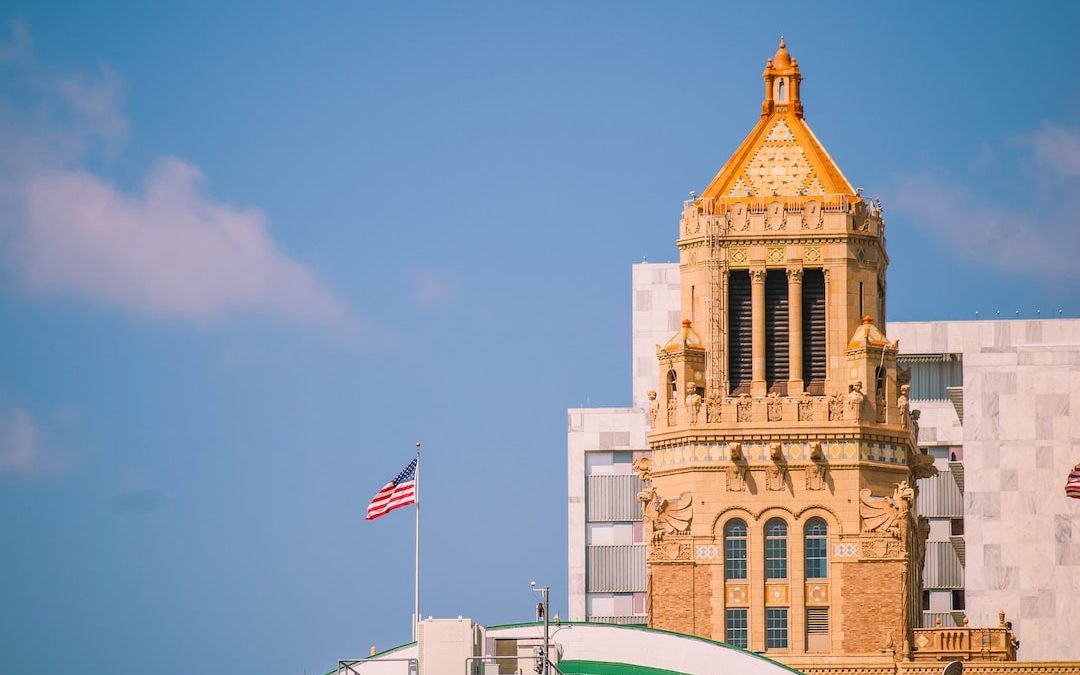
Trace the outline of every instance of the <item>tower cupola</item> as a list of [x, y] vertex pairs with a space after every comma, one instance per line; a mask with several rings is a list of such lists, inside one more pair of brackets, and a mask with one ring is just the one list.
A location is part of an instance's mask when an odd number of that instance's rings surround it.
[[765, 99], [762, 105], [762, 116], [766, 117], [775, 111], [782, 112], [789, 110], [798, 118], [803, 118], [803, 109], [799, 93], [801, 76], [797, 60], [792, 58], [787, 50], [784, 38], [781, 36], [778, 49], [773, 57], [767, 61], [763, 76], [765, 83]]

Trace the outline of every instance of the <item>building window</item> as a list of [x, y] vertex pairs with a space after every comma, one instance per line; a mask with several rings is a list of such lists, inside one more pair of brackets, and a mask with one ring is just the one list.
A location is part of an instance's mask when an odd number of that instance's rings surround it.
[[951, 536], [964, 536], [964, 518], [952, 518], [951, 521]]
[[667, 374], [668, 388], [669, 399], [677, 399], [677, 375], [675, 370], [669, 370]]
[[726, 616], [725, 642], [730, 645], [744, 649], [748, 648], [748, 611], [745, 607], [735, 609], [726, 609]]
[[767, 522], [765, 529], [765, 557], [766, 579], [787, 579], [787, 523], [781, 519], [775, 518]]
[[805, 530], [805, 575], [807, 579], [822, 579], [827, 578], [827, 526], [824, 520], [820, 518], [813, 518], [807, 524]]
[[952, 598], [952, 610], [956, 611], [959, 610], [965, 610], [965, 596], [963, 590], [951, 590]]
[[729, 272], [728, 281], [728, 360], [731, 394], [749, 393], [750, 382], [752, 378], [752, 303], [750, 278], [748, 270], [738, 270]]
[[743, 520], [735, 519], [726, 524], [724, 529], [725, 579], [747, 579], [747, 538], [748, 532], [746, 524]]
[[930, 590], [923, 590], [921, 596], [921, 607], [922, 611], [929, 611], [930, 607]]
[[789, 647], [788, 634], [788, 608], [768, 608], [766, 611], [766, 649], [785, 649]]
[[803, 335], [803, 377], [805, 390], [812, 395], [823, 395], [826, 369], [825, 283], [823, 271], [819, 269], [804, 269], [802, 295]]
[[766, 275], [765, 290], [765, 375], [768, 391], [786, 395], [789, 376], [789, 313], [788, 278], [785, 270], [769, 270]]

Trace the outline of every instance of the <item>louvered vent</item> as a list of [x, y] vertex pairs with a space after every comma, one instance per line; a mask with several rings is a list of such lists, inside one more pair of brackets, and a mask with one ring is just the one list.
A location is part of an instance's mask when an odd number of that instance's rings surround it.
[[765, 292], [765, 372], [768, 391], [786, 395], [789, 376], [789, 321], [788, 284], [787, 275], [784, 270], [769, 270], [766, 277]]
[[803, 377], [805, 390], [812, 395], [823, 395], [826, 375], [826, 332], [825, 287], [823, 270], [807, 268], [804, 272], [802, 293], [803, 315]]
[[814, 607], [806, 609], [806, 623], [807, 633], [812, 635], [817, 634], [828, 634], [829, 630], [829, 607]]
[[731, 394], [749, 393], [752, 376], [752, 328], [751, 289], [749, 273], [744, 270], [730, 272], [728, 280], [729, 296], [728, 348]]

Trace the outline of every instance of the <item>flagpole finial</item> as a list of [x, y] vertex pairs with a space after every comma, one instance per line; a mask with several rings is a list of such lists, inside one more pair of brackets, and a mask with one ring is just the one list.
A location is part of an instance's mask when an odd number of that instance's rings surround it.
[[416, 441], [415, 445], [417, 449], [420, 449], [421, 447], [421, 443], [420, 441]]

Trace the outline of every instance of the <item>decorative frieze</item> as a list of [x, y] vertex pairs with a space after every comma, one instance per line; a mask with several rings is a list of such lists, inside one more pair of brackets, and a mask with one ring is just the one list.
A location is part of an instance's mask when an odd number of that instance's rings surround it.
[[[802, 463], [866, 461], [899, 466], [905, 466], [907, 459], [907, 449], [900, 444], [866, 441], [821, 439], [808, 441], [773, 441], [779, 448], [785, 461]], [[764, 463], [772, 462], [771, 442], [763, 441], [746, 441], [737, 443], [696, 444], [674, 448], [658, 448], [652, 452], [652, 469], [662, 471], [670, 468], [692, 464], [726, 464], [732, 462], [732, 456], [738, 456], [737, 462]], [[812, 458], [814, 454], [819, 455], [819, 459]]]

